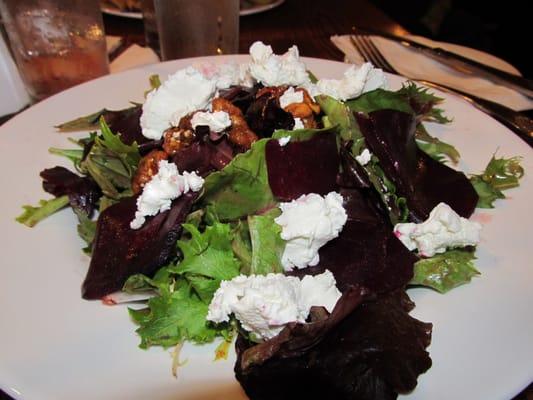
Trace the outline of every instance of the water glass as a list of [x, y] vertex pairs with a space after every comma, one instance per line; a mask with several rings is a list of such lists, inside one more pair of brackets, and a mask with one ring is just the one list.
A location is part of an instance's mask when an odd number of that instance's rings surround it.
[[62, 90], [108, 73], [109, 69], [103, 24], [99, 0], [0, 0], [0, 8], [17, 66], [28, 91], [34, 101], [38, 101]]
[[238, 52], [239, 38], [239, 0], [154, 0], [162, 58], [164, 60], [198, 56], [222, 54], [234, 54]]

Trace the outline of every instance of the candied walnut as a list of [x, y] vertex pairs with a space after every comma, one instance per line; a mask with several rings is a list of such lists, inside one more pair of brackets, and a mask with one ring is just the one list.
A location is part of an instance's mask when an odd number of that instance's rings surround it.
[[229, 114], [232, 124], [228, 134], [229, 141], [248, 150], [252, 143], [258, 140], [257, 136], [249, 127], [243, 115], [242, 111], [227, 100], [219, 97], [212, 100], [212, 108], [213, 112], [218, 111], [224, 111]]
[[180, 150], [188, 146], [195, 140], [195, 136], [194, 132], [190, 129], [185, 129], [178, 127], [171, 127], [164, 132], [163, 150], [170, 156], [174, 155]]
[[313, 117], [313, 114], [320, 114], [320, 107], [310, 96], [306, 90], [301, 88], [298, 88], [294, 90], [298, 93], [298, 91], [303, 93], [303, 102], [297, 103], [292, 103], [286, 106], [284, 110], [288, 112], [296, 118], [301, 118], [302, 120]]
[[151, 180], [153, 176], [157, 174], [158, 170], [158, 165], [161, 160], [167, 160], [169, 155], [165, 152], [160, 150], [153, 150], [146, 155], [140, 160], [137, 171], [132, 180], [132, 189], [134, 194], [137, 194], [141, 192], [145, 184]]
[[267, 87], [263, 87], [257, 91], [256, 98], [258, 98], [268, 94], [269, 98], [273, 97], [278, 98], [287, 90], [288, 86], [271, 86]]

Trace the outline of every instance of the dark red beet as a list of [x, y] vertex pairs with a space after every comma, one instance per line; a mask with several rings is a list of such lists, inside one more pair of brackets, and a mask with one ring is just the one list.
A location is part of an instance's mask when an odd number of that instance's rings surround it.
[[171, 209], [153, 217], [149, 217], [145, 223], [140, 229], [134, 230], [130, 228], [130, 223], [134, 217], [136, 209], [136, 197], [126, 198], [103, 211], [98, 220], [91, 261], [88, 272], [82, 287], [82, 296], [86, 299], [97, 299], [121, 289], [123, 285], [129, 276], [140, 273], [151, 276], [162, 266], [168, 263], [176, 255], [176, 242], [182, 230], [181, 225], [190, 211], [193, 201], [197, 198], [197, 193], [187, 193], [174, 201]]
[[336, 142], [336, 135], [332, 132], [317, 133], [313, 138], [305, 141], [291, 142], [284, 146], [280, 146], [277, 140], [272, 140], [267, 143], [265, 149], [269, 184], [274, 195], [280, 199], [286, 201], [293, 200], [304, 194], [313, 193], [324, 195], [337, 189], [336, 180], [339, 168], [339, 157]]

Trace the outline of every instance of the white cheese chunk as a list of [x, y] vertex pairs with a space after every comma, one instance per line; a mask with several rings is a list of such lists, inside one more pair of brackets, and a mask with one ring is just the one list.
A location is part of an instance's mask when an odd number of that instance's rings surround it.
[[217, 132], [221, 132], [230, 127], [232, 123], [230, 117], [228, 113], [224, 111], [207, 112], [199, 111], [194, 114], [191, 120], [191, 124], [194, 130], [198, 126], [203, 125], [209, 127], [210, 131]]
[[283, 147], [284, 146], [288, 144], [290, 142], [291, 138], [290, 136], [285, 136], [278, 139], [278, 141], [279, 145]]
[[295, 123], [293, 128], [292, 130], [302, 129], [306, 129], [305, 128], [304, 124], [301, 118], [295, 117], [294, 120]]
[[145, 103], [143, 105], [140, 121], [143, 135], [148, 138], [157, 140], [161, 138], [165, 130], [171, 126], [177, 126], [182, 117], [191, 112], [200, 109], [205, 109], [209, 103], [216, 90], [216, 80], [207, 78], [194, 68], [189, 67], [178, 71], [172, 75], [158, 88], [148, 93]]
[[346, 70], [342, 79], [320, 79], [311, 90], [313, 96], [320, 94], [325, 94], [338, 100], [344, 101], [350, 99], [355, 98], [366, 92], [380, 88], [387, 88], [388, 85], [387, 80], [382, 70], [374, 68], [371, 63], [366, 63], [357, 68], [353, 65]]
[[134, 218], [129, 225], [133, 229], [140, 229], [144, 223], [147, 216], [153, 216], [159, 213], [170, 209], [172, 201], [185, 193], [190, 191], [197, 192], [203, 187], [204, 180], [194, 172], [185, 172], [180, 176], [176, 165], [165, 160], [161, 160], [158, 165], [158, 173], [145, 185], [141, 194], [137, 199], [137, 210]]
[[291, 104], [296, 103], [302, 103], [304, 100], [303, 92], [301, 91], [295, 91], [293, 87], [289, 87], [279, 98], [280, 107], [284, 109], [286, 107]]
[[342, 205], [343, 199], [341, 195], [335, 192], [331, 192], [324, 197], [314, 193], [301, 196], [297, 199], [286, 203], [280, 203], [281, 215], [275, 219], [276, 223], [282, 227], [281, 238], [287, 241], [282, 257], [282, 264], [285, 270], [289, 271], [295, 268], [302, 268], [317, 265], [319, 261], [318, 250], [329, 241], [337, 237], [347, 220], [347, 214]]
[[254, 334], [260, 339], [267, 340], [277, 335], [288, 322], [306, 322], [311, 306], [323, 306], [331, 313], [341, 294], [336, 285], [335, 279], [331, 271], [325, 271], [323, 274], [305, 277], [301, 280], [296, 277], [291, 277], [281, 274], [255, 275], [247, 276], [241, 275], [229, 281], [222, 281], [209, 306], [207, 320], [218, 323], [229, 321], [230, 314], [234, 314], [241, 324], [242, 328]]
[[463, 247], [478, 244], [481, 227], [480, 223], [472, 222], [458, 215], [451, 207], [444, 203], [439, 203], [431, 212], [428, 219], [422, 223], [418, 224], [412, 223], [400, 223], [395, 225], [394, 230], [395, 234], [409, 250], [417, 249], [420, 255], [426, 257], [430, 257], [436, 254], [445, 252], [447, 248]]
[[370, 162], [372, 154], [369, 150], [365, 148], [358, 156], [355, 156], [356, 161], [361, 165], [364, 166]]
[[250, 53], [252, 60], [249, 66], [249, 70], [252, 77], [265, 86], [276, 86], [287, 85], [296, 86], [311, 83], [305, 65], [299, 58], [298, 48], [294, 45], [284, 54], [280, 56], [273, 53], [271, 46], [266, 46], [263, 42], [257, 41], [250, 46]]

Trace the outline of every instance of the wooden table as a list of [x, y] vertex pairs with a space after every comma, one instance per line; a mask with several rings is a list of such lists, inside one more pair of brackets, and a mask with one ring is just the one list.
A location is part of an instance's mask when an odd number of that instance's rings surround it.
[[[352, 26], [372, 28], [396, 34], [406, 34], [406, 30], [366, 0], [287, 0], [282, 5], [266, 12], [240, 17], [240, 34], [239, 53], [247, 53], [250, 46], [254, 41], [259, 40], [271, 45], [276, 53], [284, 52], [295, 43], [298, 47], [302, 56], [339, 60], [343, 60], [343, 54], [333, 45], [329, 39], [331, 35], [350, 33]], [[125, 37], [125, 47], [132, 43], [145, 44], [142, 20], [104, 15], [104, 23], [107, 34]], [[529, 387], [513, 400], [533, 400], [533, 384]], [[11, 399], [6, 394], [0, 391], [0, 400]]]

